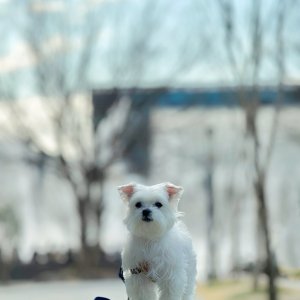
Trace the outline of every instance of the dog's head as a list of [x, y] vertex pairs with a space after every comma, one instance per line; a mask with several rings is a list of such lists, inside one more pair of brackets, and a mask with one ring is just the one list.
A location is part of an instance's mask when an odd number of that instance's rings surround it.
[[121, 197], [127, 204], [129, 209], [125, 220], [128, 230], [134, 235], [148, 239], [155, 239], [164, 235], [174, 224], [178, 215], [177, 210], [178, 202], [183, 192], [183, 188], [170, 183], [163, 183], [152, 186], [146, 186], [132, 183], [118, 187]]

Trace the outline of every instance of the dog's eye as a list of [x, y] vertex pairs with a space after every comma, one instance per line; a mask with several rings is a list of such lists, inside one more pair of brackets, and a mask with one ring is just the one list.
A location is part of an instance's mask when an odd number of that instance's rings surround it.
[[158, 208], [161, 208], [163, 206], [162, 203], [158, 202], [157, 201], [154, 205]]
[[136, 208], [141, 208], [142, 204], [141, 202], [137, 202], [135, 205]]

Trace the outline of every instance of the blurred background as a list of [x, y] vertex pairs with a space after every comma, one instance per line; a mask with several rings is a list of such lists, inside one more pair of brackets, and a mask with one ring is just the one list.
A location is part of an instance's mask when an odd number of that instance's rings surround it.
[[134, 181], [150, 185], [166, 181], [184, 186], [185, 192], [179, 208], [185, 213], [184, 221], [191, 232], [198, 257], [198, 296], [210, 300], [249, 299], [300, 300], [300, 126], [300, 1], [296, 0], [184, 0], [0, 0], [0, 291], [0, 298], [5, 300], [28, 299], [85, 300], [100, 296], [126, 300], [124, 286], [117, 276], [120, 263], [120, 253], [126, 234], [122, 221], [126, 210], [117, 193], [116, 186]]

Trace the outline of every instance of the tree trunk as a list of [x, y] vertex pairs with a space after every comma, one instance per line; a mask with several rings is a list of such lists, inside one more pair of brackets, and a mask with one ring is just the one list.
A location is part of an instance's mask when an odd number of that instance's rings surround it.
[[98, 241], [97, 245], [99, 246], [100, 228], [101, 224], [100, 222], [103, 210], [104, 192], [104, 177], [102, 177], [99, 183], [100, 185], [100, 193], [98, 196], [98, 200], [95, 205], [96, 205], [95, 210], [96, 217], [97, 235], [97, 241]]
[[209, 281], [213, 281], [217, 278], [216, 265], [216, 244], [215, 219], [215, 207], [213, 191], [212, 180], [212, 174], [208, 174], [207, 182], [208, 202], [208, 208], [207, 212], [208, 222], [207, 227], [208, 247], [208, 251], [209, 257], [208, 262], [208, 277]]
[[[232, 218], [231, 223], [231, 235], [232, 239], [231, 252], [232, 270], [236, 273], [240, 272], [241, 270], [240, 255], [240, 229], [241, 225], [240, 218], [241, 211], [240, 206], [240, 199], [234, 199], [237, 203], [234, 204], [233, 209], [233, 213], [231, 217]], [[234, 198], [233, 192], [232, 194], [231, 192], [230, 197]]]
[[268, 278], [268, 286], [269, 300], [277, 300], [277, 292], [276, 283], [277, 269], [275, 265], [275, 260], [271, 248], [271, 241], [269, 227], [269, 218], [266, 201], [265, 192], [265, 187], [264, 185], [265, 181], [263, 176], [260, 176], [257, 180], [255, 187], [256, 195], [258, 203], [259, 216], [263, 231], [264, 235], [264, 244], [266, 255], [266, 271]]
[[277, 300], [276, 276], [275, 259], [273, 259], [273, 254], [271, 248], [271, 240], [269, 226], [269, 217], [266, 199], [265, 183], [266, 181], [266, 170], [260, 163], [260, 159], [259, 154], [260, 146], [258, 136], [257, 126], [256, 122], [258, 110], [258, 90], [255, 85], [253, 92], [252, 103], [255, 104], [251, 107], [246, 108], [246, 118], [248, 131], [254, 143], [254, 163], [256, 175], [256, 178], [254, 182], [255, 194], [257, 203], [258, 213], [258, 222], [263, 234], [263, 241], [266, 258], [265, 264], [265, 270], [267, 274], [268, 280], [268, 288], [269, 300]]
[[256, 225], [256, 246], [257, 256], [255, 264], [254, 262], [253, 275], [253, 289], [254, 291], [258, 291], [259, 287], [259, 278], [263, 268], [262, 266], [266, 260], [266, 255], [264, 239], [264, 234], [262, 222], [261, 218], [258, 213], [257, 216]]
[[209, 281], [213, 281], [217, 278], [216, 263], [216, 239], [215, 216], [215, 200], [213, 186], [214, 161], [214, 155], [212, 150], [213, 148], [212, 146], [213, 130], [210, 128], [206, 131], [209, 148], [207, 163], [207, 171], [206, 169], [207, 175], [206, 179], [207, 205], [207, 239], [208, 245], [207, 243], [208, 263], [208, 272], [207, 276]]
[[81, 245], [80, 258], [80, 262], [83, 264], [86, 260], [88, 256], [88, 249], [87, 234], [87, 230], [88, 226], [87, 219], [88, 199], [89, 200], [87, 197], [79, 197], [77, 200], [78, 206], [78, 210], [80, 221], [80, 239]]
[[[90, 267], [94, 267], [100, 264], [103, 256], [102, 246], [99, 244], [100, 228], [101, 224], [100, 222], [103, 210], [103, 199], [104, 197], [103, 190], [105, 178], [101, 172], [101, 176], [97, 176], [100, 174], [93, 174], [93, 176], [87, 177], [87, 181], [86, 183], [87, 189], [87, 193], [83, 196], [77, 196], [78, 212], [80, 220], [80, 232], [81, 250], [80, 254], [79, 263], [80, 267], [86, 269]], [[100, 188], [99, 193], [92, 192], [91, 190], [97, 186], [101, 187]], [[90, 228], [94, 233], [93, 235], [87, 236]]]

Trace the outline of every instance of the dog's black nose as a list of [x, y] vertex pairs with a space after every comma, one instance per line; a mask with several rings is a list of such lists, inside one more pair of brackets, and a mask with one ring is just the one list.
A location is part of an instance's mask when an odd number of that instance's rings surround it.
[[142, 212], [143, 217], [149, 217], [151, 214], [151, 210], [149, 209], [144, 209]]

